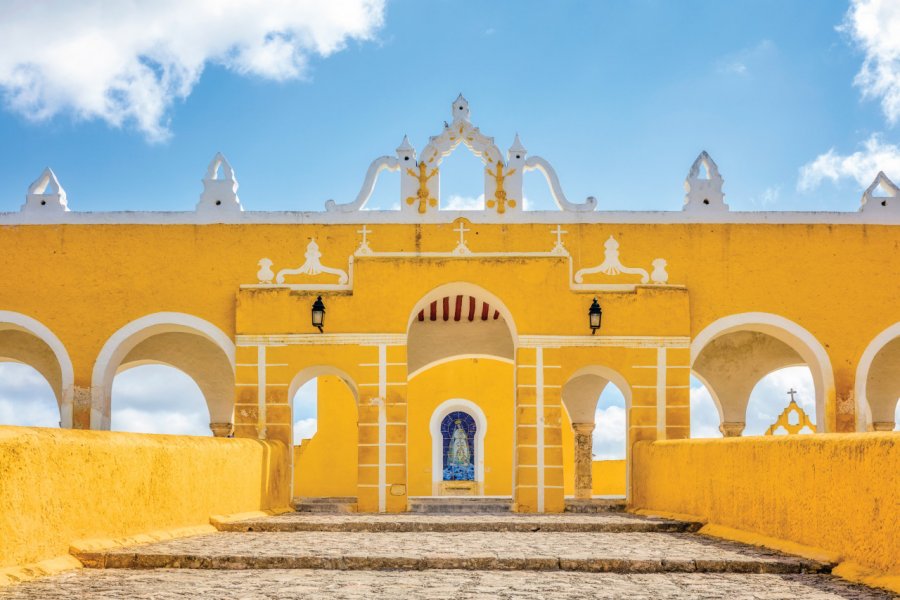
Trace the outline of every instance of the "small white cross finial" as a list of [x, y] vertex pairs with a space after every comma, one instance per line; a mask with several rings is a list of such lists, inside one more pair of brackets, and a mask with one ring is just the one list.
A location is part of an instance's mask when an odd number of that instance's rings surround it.
[[460, 221], [459, 227], [453, 230], [459, 233], [460, 237], [459, 244], [464, 247], [465, 241], [464, 234], [471, 230], [464, 227], [464, 222]]
[[557, 224], [556, 228], [549, 230], [556, 235], [556, 244], [551, 252], [556, 253], [566, 253], [566, 251], [562, 239], [562, 235], [568, 233], [566, 230], [562, 230], [561, 225]]
[[798, 392], [794, 389], [792, 388], [787, 391], [787, 393], [791, 398], [791, 402], [795, 401], [794, 395]]
[[366, 225], [363, 225], [362, 229], [356, 231], [363, 236], [358, 249], [357, 250], [357, 254], [371, 254], [372, 251], [368, 243], [367, 235], [372, 231], [368, 229]]

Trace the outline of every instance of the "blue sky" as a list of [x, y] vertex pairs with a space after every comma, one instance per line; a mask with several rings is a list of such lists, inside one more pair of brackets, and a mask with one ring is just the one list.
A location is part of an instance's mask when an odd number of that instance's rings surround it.
[[[471, 101], [472, 120], [506, 149], [517, 131], [529, 152], [552, 161], [570, 198], [598, 197], [600, 209], [679, 210], [686, 172], [700, 150], [710, 151], [725, 179], [726, 201], [737, 210], [856, 210], [862, 192], [880, 168], [900, 182], [900, 3], [883, 0], [832, 0], [520, 2], [333, 0], [325, 4], [299, 0], [108, 2], [0, 0], [0, 211], [18, 211], [30, 182], [48, 165], [58, 174], [73, 210], [193, 210], [200, 192], [202, 176], [215, 151], [223, 151], [235, 168], [246, 210], [321, 210], [325, 199], [352, 200], [372, 158], [392, 153], [405, 133], [419, 150], [449, 116], [449, 104], [460, 91]], [[139, 367], [116, 378], [113, 423], [119, 429], [202, 433], [207, 418], [195, 383], [162, 367]], [[3, 365], [0, 422], [54, 422], [47, 383], [21, 365]], [[443, 200], [466, 205], [480, 194], [481, 176], [475, 159], [460, 150], [442, 166]], [[747, 419], [755, 431], [782, 410], [786, 387], [802, 388], [808, 373], [772, 374], [759, 386], [758, 398], [779, 398], [770, 410], [753, 408]], [[595, 453], [606, 456], [624, 443], [622, 399], [610, 390], [597, 421], [612, 424], [595, 436]], [[715, 435], [715, 414], [704, 388], [693, 385], [697, 435]], [[397, 201], [398, 181], [387, 176], [373, 198], [374, 206], [389, 207]], [[551, 207], [536, 173], [524, 190], [532, 208]], [[314, 410], [297, 411], [309, 431]]]
[[[709, 150], [725, 178], [726, 200], [736, 209], [856, 210], [864, 184], [874, 176], [871, 156], [895, 179], [900, 179], [897, 130], [882, 102], [900, 83], [887, 74], [888, 90], [879, 96], [854, 83], [868, 56], [896, 69], [900, 48], [878, 46], [880, 36], [842, 1], [687, 1], [478, 3], [461, 0], [422, 3], [400, 0], [359, 10], [369, 15], [349, 23], [335, 16], [326, 25], [339, 42], [321, 52], [298, 40], [287, 66], [278, 67], [278, 58], [250, 67], [221, 49], [230, 43], [253, 46], [225, 26], [185, 50], [163, 34], [139, 44], [122, 34], [121, 51], [141, 66], [159, 45], [192, 57], [171, 60], [172, 69], [192, 67], [197, 77], [161, 91], [150, 85], [136, 90], [134, 106], [97, 109], [86, 89], [114, 97], [130, 66], [97, 68], [90, 53], [60, 76], [52, 52], [35, 60], [28, 48], [0, 50], [0, 76], [5, 108], [0, 115], [0, 210], [18, 210], [28, 185], [47, 164], [58, 173], [73, 210], [190, 210], [195, 206], [204, 169], [216, 150], [224, 152], [236, 169], [242, 201], [248, 210], [319, 210], [326, 199], [352, 200], [371, 159], [394, 150], [405, 132], [420, 150], [449, 115], [449, 104], [461, 90], [471, 102], [473, 121], [506, 148], [517, 130], [529, 151], [553, 162], [570, 197], [597, 196], [603, 209], [679, 209], [684, 175], [700, 150]], [[453, 155], [443, 178], [444, 195], [477, 196], [480, 178], [473, 158]], [[7, 29], [47, 28], [45, 21], [7, 1]], [[76, 31], [99, 25], [64, 3], [55, 13], [67, 18], [73, 44], [84, 43]], [[152, 18], [168, 25], [157, 9], [144, 14], [103, 16], [102, 31], [128, 31], [129, 19]], [[536, 176], [525, 185], [533, 207], [545, 207], [546, 195]], [[395, 198], [397, 182], [388, 177], [375, 199], [387, 208]], [[27, 95], [11, 73], [37, 61]], [[826, 160], [800, 190], [802, 168], [831, 151]], [[900, 22], [890, 3], [872, 1], [858, 9], [880, 10]], [[286, 2], [272, 2], [275, 20], [289, 12]], [[207, 15], [200, 0], [195, 10], [198, 28]]]

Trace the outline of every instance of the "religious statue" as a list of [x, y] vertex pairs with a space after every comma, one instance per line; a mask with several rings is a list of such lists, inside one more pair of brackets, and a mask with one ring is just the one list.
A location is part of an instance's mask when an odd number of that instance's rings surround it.
[[470, 459], [471, 455], [466, 434], [462, 426], [462, 421], [456, 418], [455, 423], [456, 427], [451, 437], [450, 446], [448, 452], [448, 464], [452, 466], [467, 467], [470, 463]]

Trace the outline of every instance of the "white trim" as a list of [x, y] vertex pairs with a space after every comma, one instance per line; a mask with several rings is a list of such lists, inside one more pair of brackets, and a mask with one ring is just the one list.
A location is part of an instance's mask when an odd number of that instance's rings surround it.
[[690, 348], [690, 338], [686, 336], [595, 336], [588, 335], [580, 336], [548, 335], [520, 335], [518, 339], [519, 347], [527, 348], [548, 347], [614, 347], [637, 348], [656, 348], [660, 347], [675, 348]]
[[857, 417], [856, 422], [857, 431], [867, 431], [872, 424], [872, 415], [867, 396], [867, 382], [870, 368], [878, 353], [889, 343], [900, 336], [900, 321], [890, 326], [878, 334], [866, 347], [858, 363], [855, 379], [855, 392]]
[[65, 347], [57, 336], [47, 327], [35, 319], [24, 314], [12, 311], [0, 310], [0, 330], [3, 324], [12, 324], [35, 336], [47, 345], [54, 354], [60, 369], [60, 390], [54, 390], [56, 397], [60, 414], [60, 428], [73, 428], [74, 378], [74, 372], [71, 360]]
[[442, 420], [449, 414], [456, 411], [466, 412], [474, 418], [476, 423], [475, 450], [475, 480], [481, 494], [484, 490], [484, 440], [487, 432], [488, 422], [481, 408], [473, 402], [465, 399], [449, 399], [439, 405], [432, 414], [429, 425], [432, 442], [432, 474], [433, 494], [438, 496], [440, 483], [443, 479], [443, 440], [440, 428]]
[[544, 412], [544, 383], [543, 360], [543, 347], [537, 347], [535, 368], [536, 376], [536, 424], [538, 425], [536, 439], [537, 453], [537, 513], [543, 513], [545, 509], [545, 500], [544, 495], [545, 491], [544, 470], [545, 463], [544, 450], [545, 441], [544, 436], [545, 417]]
[[823, 345], [807, 330], [793, 321], [775, 314], [762, 312], [747, 312], [723, 317], [707, 325], [692, 341], [690, 347], [690, 361], [693, 366], [703, 348], [719, 336], [738, 331], [755, 331], [769, 335], [788, 345], [798, 353], [810, 369], [815, 384], [816, 398], [816, 424], [818, 433], [828, 432], [826, 425], [826, 399], [830, 398], [834, 401], [836, 388], [830, 359]]
[[240, 346], [264, 344], [269, 345], [324, 345], [397, 346], [406, 345], [406, 335], [390, 333], [326, 333], [322, 334], [242, 334], [236, 335], [236, 343]]
[[[257, 373], [258, 413], [258, 422], [257, 427], [259, 439], [263, 440], [267, 438], [266, 413], [266, 346], [260, 344], [257, 351], [258, 369]], [[290, 422], [293, 423], [293, 417]], [[291, 442], [293, 445], [293, 438]]]
[[157, 312], [134, 320], [117, 330], [106, 342], [99, 353], [95, 362], [92, 375], [92, 394], [91, 429], [109, 430], [110, 426], [111, 390], [113, 379], [123, 358], [140, 342], [156, 334], [172, 332], [186, 332], [202, 336], [217, 346], [225, 353], [233, 372], [235, 368], [235, 344], [223, 331], [208, 321], [185, 313], [171, 312]]
[[511, 365], [515, 364], [515, 360], [495, 355], [485, 354], [459, 354], [439, 359], [420, 367], [408, 375], [408, 381], [412, 380], [416, 376], [429, 369], [440, 365], [459, 360], [473, 359], [490, 360], [506, 363]]
[[678, 224], [685, 223], [708, 224], [722, 223], [737, 224], [855, 224], [900, 225], [900, 214], [881, 211], [877, 214], [866, 211], [695, 211], [674, 210], [670, 211], [509, 211], [500, 218], [489, 210], [430, 210], [425, 216], [412, 212], [384, 210], [365, 210], [344, 213], [325, 211], [248, 211], [221, 213], [212, 217], [191, 211], [119, 211], [97, 212], [86, 211], [48, 212], [12, 212], [0, 213], [0, 226], [75, 224], [81, 225], [182, 224], [202, 226], [220, 224], [294, 224], [301, 225], [324, 224], [451, 224], [463, 217], [473, 224], [620, 224]]
[[335, 376], [341, 379], [347, 386], [351, 392], [357, 405], [359, 404], [359, 393], [357, 384], [345, 371], [329, 365], [314, 365], [303, 369], [296, 373], [289, 384], [288, 399], [288, 403], [293, 407], [293, 400], [300, 388], [311, 380], [323, 376]]

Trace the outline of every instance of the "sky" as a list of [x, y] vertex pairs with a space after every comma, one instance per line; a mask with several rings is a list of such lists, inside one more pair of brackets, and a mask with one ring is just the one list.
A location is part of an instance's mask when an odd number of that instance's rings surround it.
[[[450, 103], [460, 91], [469, 99], [473, 122], [506, 149], [517, 132], [529, 152], [553, 163], [571, 200], [596, 195], [601, 210], [678, 210], [682, 204], [684, 176], [701, 149], [710, 152], [725, 180], [726, 200], [734, 210], [857, 210], [862, 192], [880, 169], [900, 183], [900, 3], [888, 0], [682, 0], [520, 2], [331, 0], [165, 0], [126, 2], [107, 0], [0, 0], [0, 211], [18, 211], [28, 187], [46, 165], [53, 168], [67, 192], [71, 210], [194, 210], [206, 167], [217, 150], [228, 156], [240, 183], [239, 195], [246, 210], [321, 210], [326, 199], [353, 200], [371, 160], [394, 151], [405, 133], [419, 150], [449, 117]], [[125, 429], [187, 431], [207, 417], [194, 382], [150, 366], [126, 371], [115, 380], [113, 425]], [[482, 176], [473, 157], [460, 150], [442, 165], [442, 195], [447, 207], [477, 205]], [[23, 396], [47, 396], [39, 377], [16, 364], [0, 367], [0, 419], [24, 418]], [[400, 188], [396, 174], [386, 174], [371, 201], [372, 208], [395, 207]], [[550, 208], [549, 195], [535, 172], [526, 176], [525, 195], [529, 209]], [[603, 409], [606, 423], [625, 416], [611, 398]], [[802, 385], [796, 377], [774, 384], [770, 394], [783, 399], [784, 388]], [[692, 406], [710, 408], [701, 385], [692, 386]], [[594, 452], [608, 455], [611, 447], [598, 432]], [[697, 419], [695, 431], [711, 434], [708, 420]]]

